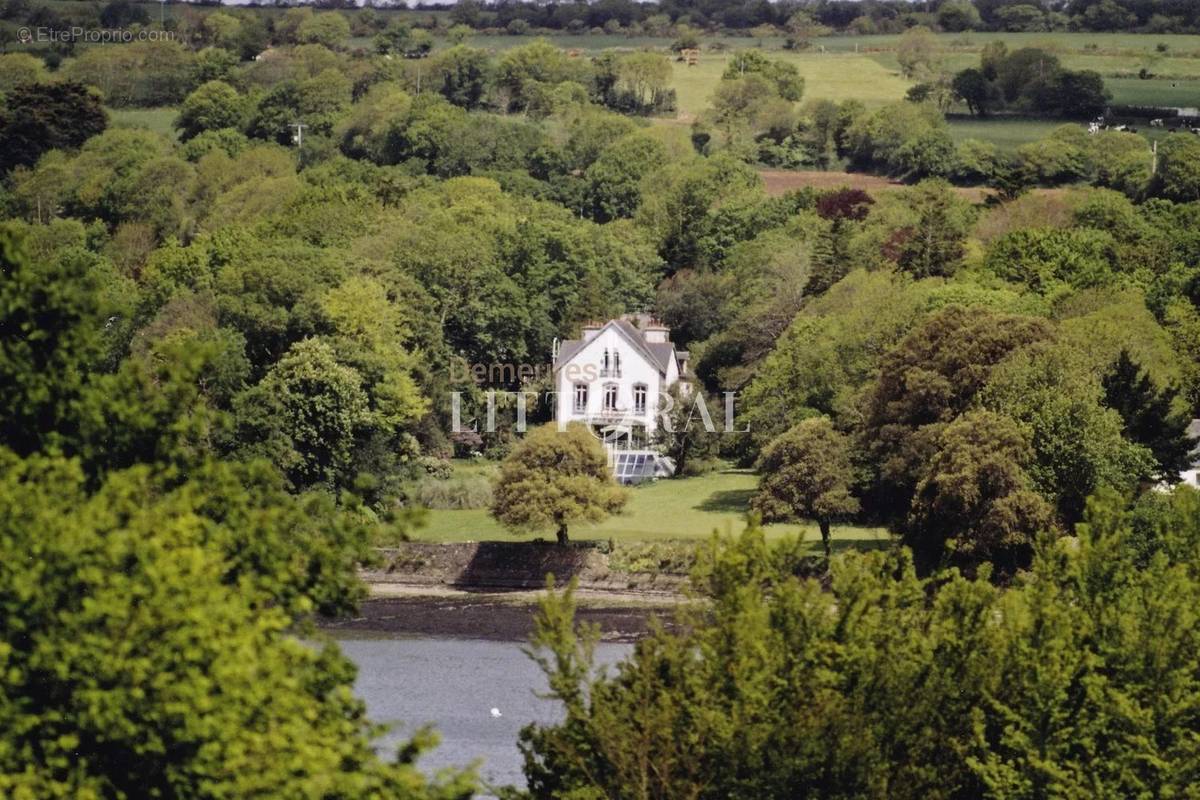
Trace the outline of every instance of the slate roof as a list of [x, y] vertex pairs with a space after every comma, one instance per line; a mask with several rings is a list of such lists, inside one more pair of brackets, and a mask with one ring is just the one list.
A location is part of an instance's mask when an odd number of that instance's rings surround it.
[[[642, 331], [625, 319], [614, 319], [605, 324], [605, 328], [612, 326], [621, 331], [634, 347], [646, 360], [657, 368], [662, 375], [666, 375], [671, 359], [676, 357], [673, 342], [649, 342], [645, 341]], [[560, 343], [558, 358], [554, 366], [556, 371], [582, 349], [589, 341], [581, 340], [565, 340]]]

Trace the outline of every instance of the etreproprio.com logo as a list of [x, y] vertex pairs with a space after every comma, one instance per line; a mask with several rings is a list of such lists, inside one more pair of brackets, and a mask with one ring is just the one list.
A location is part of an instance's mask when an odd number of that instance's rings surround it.
[[87, 43], [91, 44], [126, 43], [141, 41], [170, 41], [175, 39], [175, 33], [171, 31], [150, 29], [113, 29], [87, 28], [80, 26], [74, 26], [69, 28], [23, 27], [18, 30], [18, 40], [22, 43]]

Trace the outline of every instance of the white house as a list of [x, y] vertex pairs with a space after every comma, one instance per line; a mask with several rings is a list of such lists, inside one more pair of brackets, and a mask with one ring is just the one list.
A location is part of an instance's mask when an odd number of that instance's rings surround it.
[[576, 421], [588, 424], [608, 445], [613, 456], [615, 476], [623, 482], [633, 482], [673, 472], [673, 464], [653, 449], [662, 396], [687, 373], [687, 352], [676, 349], [669, 337], [669, 329], [646, 314], [630, 314], [602, 323], [589, 323], [583, 327], [581, 339], [556, 342], [553, 358], [556, 396], [554, 418], [562, 423]]

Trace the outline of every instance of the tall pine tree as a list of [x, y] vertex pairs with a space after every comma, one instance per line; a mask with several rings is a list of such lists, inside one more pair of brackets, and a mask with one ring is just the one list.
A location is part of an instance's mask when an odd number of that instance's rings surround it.
[[1179, 472], [1190, 468], [1195, 440], [1188, 435], [1189, 418], [1173, 409], [1179, 391], [1173, 385], [1160, 389], [1145, 370], [1123, 349], [1103, 379], [1106, 405], [1119, 413], [1124, 423], [1123, 432], [1126, 438], [1149, 448], [1157, 461], [1160, 471], [1160, 478], [1170, 483], [1179, 482]]

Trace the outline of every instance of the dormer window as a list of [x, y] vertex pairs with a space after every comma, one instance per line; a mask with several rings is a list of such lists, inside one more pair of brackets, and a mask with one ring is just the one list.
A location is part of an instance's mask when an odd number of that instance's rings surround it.
[[607, 347], [603, 353], [600, 376], [603, 377], [620, 377], [620, 359], [619, 352], [614, 349], [610, 351]]

